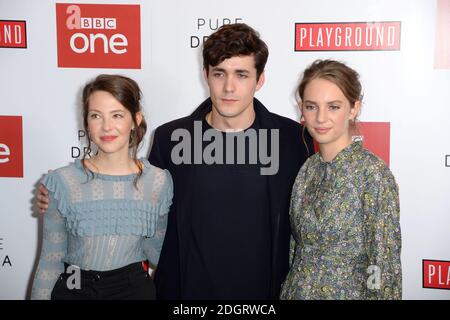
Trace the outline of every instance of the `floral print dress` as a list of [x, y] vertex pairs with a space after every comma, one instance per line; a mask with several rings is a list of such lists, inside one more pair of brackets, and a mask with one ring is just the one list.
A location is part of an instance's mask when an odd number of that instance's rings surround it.
[[281, 289], [281, 299], [401, 299], [402, 279], [400, 255], [401, 247], [401, 236], [399, 220], [399, 206], [398, 187], [391, 172], [384, 162], [363, 147], [359, 140], [344, 148], [331, 162], [324, 162], [319, 153], [310, 157], [299, 171], [292, 191], [290, 217], [293, 238], [291, 242], [291, 268]]

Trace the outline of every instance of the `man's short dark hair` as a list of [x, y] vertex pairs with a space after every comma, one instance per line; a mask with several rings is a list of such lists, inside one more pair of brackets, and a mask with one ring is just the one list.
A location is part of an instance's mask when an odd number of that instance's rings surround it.
[[227, 59], [237, 56], [254, 56], [255, 63], [255, 67], [257, 71], [257, 81], [263, 72], [268, 58], [268, 48], [264, 41], [260, 39], [259, 33], [245, 23], [238, 23], [236, 24], [230, 24], [221, 26], [217, 31], [210, 35], [203, 45], [203, 66], [207, 73], [210, 66], [216, 66], [226, 59]]

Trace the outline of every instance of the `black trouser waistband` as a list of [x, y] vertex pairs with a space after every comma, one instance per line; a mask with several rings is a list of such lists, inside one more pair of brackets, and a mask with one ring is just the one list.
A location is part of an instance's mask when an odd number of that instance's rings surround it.
[[[136, 271], [144, 271], [143, 267], [142, 262], [136, 262], [120, 268], [112, 270], [104, 271], [86, 270], [80, 269], [80, 274], [82, 278], [89, 279], [97, 280], [110, 278], [124, 276], [128, 276], [129, 272]], [[73, 272], [67, 271], [68, 267], [73, 266], [64, 262], [65, 269], [65, 273], [73, 274]], [[79, 268], [78, 266], [74, 266], [72, 267]]]

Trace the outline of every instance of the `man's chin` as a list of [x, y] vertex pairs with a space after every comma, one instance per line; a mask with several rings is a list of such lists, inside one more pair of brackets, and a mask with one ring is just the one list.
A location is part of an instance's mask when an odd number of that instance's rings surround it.
[[241, 113], [236, 110], [230, 110], [229, 107], [227, 111], [227, 108], [222, 108], [224, 109], [219, 109], [217, 113], [218, 115], [219, 116], [223, 118], [234, 118], [238, 116]]

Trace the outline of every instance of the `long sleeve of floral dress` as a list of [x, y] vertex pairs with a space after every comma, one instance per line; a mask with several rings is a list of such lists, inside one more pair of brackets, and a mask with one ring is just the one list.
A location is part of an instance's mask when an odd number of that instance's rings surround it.
[[363, 195], [363, 207], [366, 217], [365, 231], [366, 233], [366, 249], [369, 261], [369, 268], [368, 272], [369, 276], [367, 283], [367, 299], [401, 299], [402, 295], [402, 284], [400, 255], [401, 247], [401, 233], [399, 221], [400, 217], [399, 199], [398, 188], [393, 176], [387, 168], [379, 168], [379, 170], [374, 170], [374, 174], [367, 182], [367, 190]]
[[318, 153], [308, 159], [300, 170], [294, 184], [291, 199], [290, 219], [293, 238], [296, 242], [291, 247], [290, 257], [291, 267], [281, 290], [280, 299], [357, 299], [400, 299], [402, 280], [400, 256], [401, 246], [398, 187], [391, 172], [384, 162], [369, 151], [363, 148], [361, 142], [354, 142], [345, 148], [330, 162], [325, 162]]

